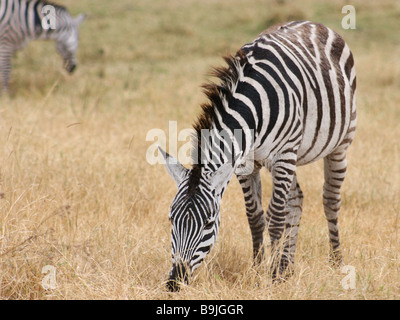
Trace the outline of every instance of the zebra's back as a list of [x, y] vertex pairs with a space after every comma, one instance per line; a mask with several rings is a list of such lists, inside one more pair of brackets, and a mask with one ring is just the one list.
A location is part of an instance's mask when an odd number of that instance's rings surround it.
[[[242, 47], [241, 51], [246, 54], [248, 65], [243, 67], [243, 75], [237, 86], [238, 92], [242, 80], [256, 89], [260, 96], [258, 105], [257, 99], [251, 98], [254, 110], [264, 120], [256, 127], [255, 150], [255, 160], [264, 160], [272, 157], [285, 147], [299, 135], [301, 140], [297, 153], [297, 165], [306, 164], [324, 157], [340, 147], [347, 147], [351, 142], [356, 122], [355, 97], [356, 81], [353, 57], [351, 51], [339, 34], [320, 24], [300, 21], [272, 27], [261, 34], [253, 42]], [[254, 96], [248, 86], [242, 93]]]

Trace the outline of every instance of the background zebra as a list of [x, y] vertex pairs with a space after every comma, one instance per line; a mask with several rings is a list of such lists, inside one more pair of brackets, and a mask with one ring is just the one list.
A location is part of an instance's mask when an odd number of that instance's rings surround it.
[[[218, 233], [220, 217], [219, 209], [221, 198], [228, 183], [235, 172], [243, 190], [247, 216], [252, 235], [254, 256], [257, 261], [263, 254], [263, 232], [266, 225], [270, 236], [273, 257], [272, 270], [273, 279], [287, 274], [294, 259], [297, 236], [302, 210], [303, 195], [296, 177], [296, 167], [324, 158], [325, 181], [323, 191], [323, 203], [328, 224], [331, 249], [330, 255], [332, 262], [341, 263], [341, 255], [339, 250], [338, 215], [341, 203], [340, 190], [346, 171], [346, 151], [353, 139], [356, 125], [356, 112], [355, 101], [356, 79], [352, 53], [342, 38], [336, 33], [323, 25], [306, 21], [298, 21], [271, 27], [252, 42], [242, 47], [235, 56], [225, 58], [229, 67], [216, 69], [214, 74], [220, 78], [220, 84], [208, 84], [203, 87], [210, 102], [202, 106], [203, 111], [194, 126], [198, 140], [192, 151], [193, 165], [191, 169], [187, 169], [171, 156], [161, 150], [165, 160], [167, 170], [178, 186], [178, 192], [173, 201], [169, 215], [172, 225], [172, 267], [168, 284], [170, 290], [179, 290], [178, 281], [186, 280], [200, 264], [214, 244]], [[272, 196], [265, 216], [262, 208], [260, 170], [263, 165], [271, 172], [273, 184]], [[207, 138], [207, 143], [200, 143], [204, 130], [215, 132]], [[241, 168], [253, 164], [251, 173]], [[242, 129], [239, 143], [235, 130]], [[229, 144], [225, 139], [227, 132], [230, 138]]]
[[[78, 45], [78, 27], [85, 18], [85, 15], [81, 14], [74, 18], [71, 17], [66, 8], [40, 0], [0, 0], [0, 66], [2, 77], [2, 85], [3, 91], [8, 91], [11, 68], [11, 60], [15, 51], [22, 48], [31, 40], [35, 39], [52, 40], [56, 41], [56, 46], [63, 59], [65, 68], [68, 72], [72, 72], [76, 66], [76, 58], [75, 56]], [[49, 26], [49, 15], [51, 12], [42, 8], [47, 5], [51, 5], [55, 10], [55, 29], [50, 27], [46, 29], [42, 27], [43, 18]]]

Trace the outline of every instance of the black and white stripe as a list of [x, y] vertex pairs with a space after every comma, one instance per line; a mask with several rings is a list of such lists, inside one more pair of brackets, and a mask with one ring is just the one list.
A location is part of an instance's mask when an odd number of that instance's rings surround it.
[[[172, 203], [170, 219], [173, 227], [172, 234], [172, 239], [174, 251], [172, 258], [175, 265], [179, 260], [190, 261], [189, 267], [194, 270], [198, 266], [215, 242], [216, 235], [218, 234], [219, 220], [214, 222], [213, 217], [205, 216], [204, 208], [214, 207], [215, 203], [212, 194], [206, 186], [200, 183], [199, 188], [199, 193], [193, 195], [192, 199], [185, 199], [185, 194], [188, 193], [186, 181], [184, 179], [182, 187]], [[194, 250], [195, 248], [198, 248], [195, 253]], [[204, 229], [204, 233], [200, 232]]]
[[[353, 140], [356, 124], [355, 96], [356, 80], [352, 53], [342, 38], [336, 33], [323, 25], [306, 21], [297, 21], [272, 27], [261, 34], [252, 42], [242, 47], [235, 56], [225, 58], [228, 67], [215, 69], [214, 74], [221, 80], [219, 84], [208, 84], [203, 87], [210, 102], [202, 106], [204, 110], [194, 126], [199, 139], [204, 129], [214, 132], [207, 143], [195, 142], [192, 156], [195, 163], [191, 169], [186, 169], [167, 154], [163, 153], [167, 162], [167, 170], [178, 184], [178, 191], [169, 215], [173, 218], [172, 238], [173, 266], [170, 284], [177, 279], [183, 279], [176, 271], [178, 265], [185, 275], [199, 265], [193, 261], [199, 250], [205, 252], [205, 225], [210, 220], [219, 221], [219, 207], [222, 194], [235, 171], [243, 190], [248, 220], [252, 234], [254, 257], [258, 261], [263, 255], [263, 233], [266, 225], [271, 241], [273, 262], [272, 271], [274, 277], [282, 276], [293, 262], [302, 209], [303, 195], [296, 177], [296, 167], [324, 158], [325, 181], [323, 189], [323, 202], [328, 223], [332, 262], [340, 263], [341, 259], [339, 248], [338, 217], [340, 206], [340, 189], [346, 173], [346, 150]], [[260, 170], [263, 165], [271, 172], [273, 184], [272, 196], [265, 216], [262, 208]], [[216, 239], [218, 227], [211, 238]], [[178, 287], [170, 285], [170, 290]], [[240, 129], [241, 134], [235, 134]]]
[[[78, 28], [80, 24], [86, 16], [82, 14], [74, 18], [71, 17], [66, 8], [41, 0], [0, 0], [0, 67], [2, 78], [2, 85], [3, 91], [8, 91], [11, 68], [11, 60], [14, 53], [25, 46], [31, 40], [37, 39], [46, 40], [55, 40], [57, 49], [64, 60], [64, 67], [68, 72], [72, 72], [76, 66], [76, 52], [78, 45]], [[42, 27], [43, 18], [48, 24], [48, 17], [49, 11], [42, 9], [48, 5], [53, 6], [55, 14], [55, 29]]]

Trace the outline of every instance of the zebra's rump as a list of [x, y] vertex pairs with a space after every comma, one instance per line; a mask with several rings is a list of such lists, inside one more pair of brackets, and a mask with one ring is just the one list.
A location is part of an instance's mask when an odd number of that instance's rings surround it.
[[[323, 158], [340, 147], [347, 147], [351, 142], [356, 120], [355, 99], [356, 79], [352, 53], [340, 35], [323, 25], [304, 21], [297, 21], [269, 28], [252, 42], [242, 47], [240, 51], [246, 55], [248, 64], [244, 66], [233, 96], [239, 100], [245, 101], [244, 96], [248, 97], [247, 101], [252, 101], [251, 105], [246, 107], [251, 109], [258, 119], [263, 119], [254, 127], [256, 136], [254, 147], [256, 160], [264, 160], [277, 154], [299, 135], [300, 142], [297, 152], [297, 165], [302, 165]], [[244, 118], [245, 122], [252, 125], [251, 117]]]

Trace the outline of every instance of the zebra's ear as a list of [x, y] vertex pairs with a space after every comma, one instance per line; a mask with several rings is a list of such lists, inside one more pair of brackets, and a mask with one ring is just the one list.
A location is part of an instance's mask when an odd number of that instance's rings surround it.
[[232, 177], [233, 174], [236, 168], [231, 165], [233, 164], [229, 162], [224, 164], [213, 173], [210, 177], [210, 182], [211, 186], [216, 192], [216, 194], [220, 195]]
[[235, 158], [234, 165], [230, 162], [224, 164], [213, 173], [212, 174], [209, 179], [210, 179], [210, 183], [212, 188], [216, 191], [216, 194], [221, 195], [227, 185], [231, 179], [234, 173], [241, 162], [240, 160], [242, 156], [243, 152], [242, 150]]
[[86, 14], [79, 14], [79, 15], [73, 18], [75, 25], [79, 26], [86, 18], [87, 17]]
[[179, 186], [189, 170], [182, 165], [179, 161], [172, 156], [170, 155], [166, 152], [160, 147], [158, 147], [159, 150], [164, 158], [165, 164], [167, 171], [174, 180], [177, 186]]

